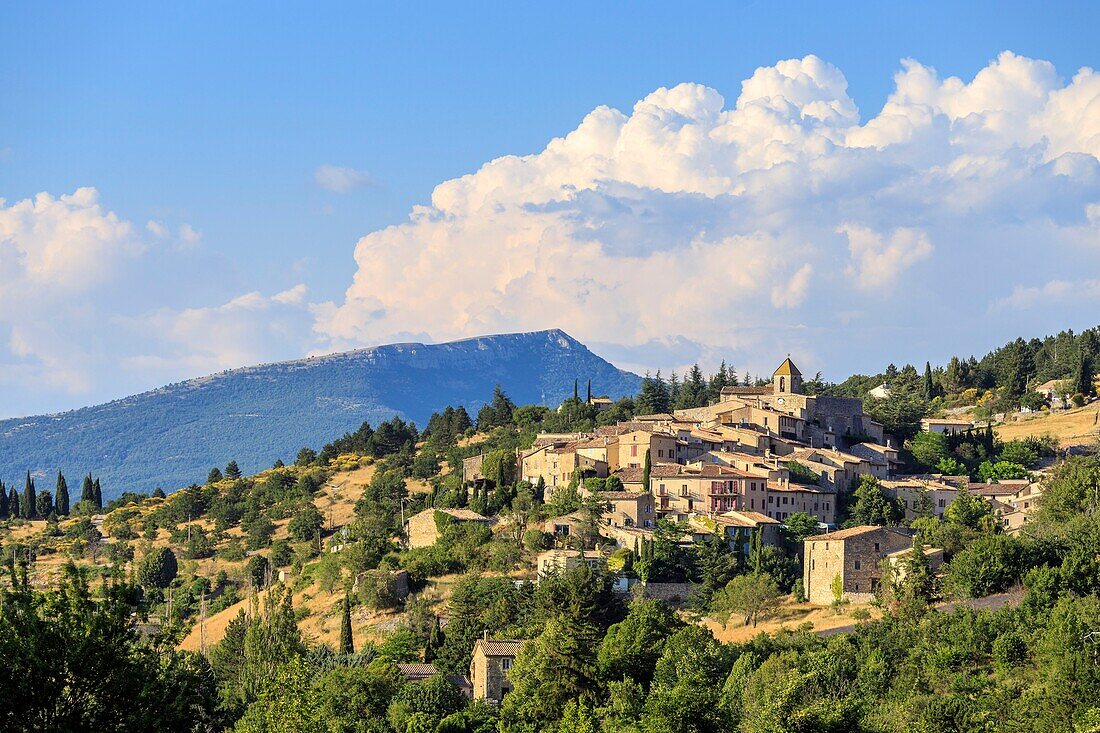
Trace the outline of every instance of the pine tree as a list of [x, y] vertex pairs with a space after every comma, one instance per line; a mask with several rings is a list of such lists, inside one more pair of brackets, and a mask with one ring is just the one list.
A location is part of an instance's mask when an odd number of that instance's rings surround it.
[[934, 394], [934, 386], [931, 366], [929, 362], [926, 361], [923, 383], [923, 396], [926, 401], [932, 401]]
[[37, 518], [37, 501], [35, 485], [28, 469], [26, 474], [25, 485], [21, 502], [22, 514], [24, 518], [31, 519]]
[[55, 511], [58, 515], [65, 516], [69, 514], [70, 510], [70, 499], [66, 480], [59, 470], [55, 490]]
[[235, 480], [241, 478], [242, 474], [235, 460], [231, 460], [227, 465], [224, 474], [226, 478]]
[[2, 480], [0, 480], [0, 519], [7, 519], [9, 516], [9, 503], [7, 491]]
[[94, 502], [94, 485], [90, 472], [83, 480], [81, 492], [81, 502]]
[[[710, 402], [717, 402], [721, 400], [721, 393], [722, 389], [730, 384], [730, 374], [725, 362], [723, 359], [717, 372], [711, 378], [708, 385], [708, 397]], [[734, 382], [737, 380], [734, 375]]]
[[221, 470], [215, 466], [209, 471], [206, 483], [207, 485], [214, 484], [223, 480], [223, 476]]
[[679, 402], [682, 392], [682, 386], [675, 371], [673, 371], [670, 376], [667, 382], [667, 390], [669, 397], [669, 405], [679, 407]]
[[93, 502], [96, 508], [101, 510], [103, 506], [102, 492], [101, 488], [100, 479], [96, 478], [93, 483]]
[[354, 649], [350, 607], [350, 596], [346, 593], [343, 603], [339, 650], [341, 654], [350, 655], [354, 653]]
[[12, 486], [9, 492], [9, 516], [12, 518], [20, 518], [22, 515], [21, 511], [19, 494], [16, 488]]

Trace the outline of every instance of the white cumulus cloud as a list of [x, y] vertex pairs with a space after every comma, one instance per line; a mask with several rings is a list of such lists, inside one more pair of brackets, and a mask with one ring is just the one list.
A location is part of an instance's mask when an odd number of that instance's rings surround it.
[[[496, 158], [470, 174], [438, 184], [427, 205], [414, 207], [406, 222], [364, 235], [355, 248], [357, 270], [343, 300], [317, 309], [316, 330], [336, 347], [378, 343], [409, 333], [439, 340], [490, 332], [558, 326], [638, 363], [660, 343], [692, 343], [698, 354], [726, 354], [757, 372], [781, 354], [798, 350], [836, 370], [870, 367], [851, 361], [862, 347], [882, 353], [882, 338], [905, 332], [904, 348], [936, 348], [932, 355], [973, 344], [974, 326], [951, 316], [959, 309], [986, 313], [1006, 282], [1044, 274], [1053, 279], [1069, 255], [1100, 271], [1100, 249], [1095, 212], [1100, 204], [1100, 83], [1092, 69], [1082, 69], [1067, 83], [1050, 63], [1005, 52], [969, 80], [946, 77], [912, 59], [904, 61], [882, 110], [862, 118], [840, 69], [813, 55], [757, 69], [731, 104], [715, 89], [688, 83], [656, 90], [625, 112], [601, 106], [536, 154]], [[984, 324], [986, 331], [1015, 333], [1017, 325], [1003, 319]]]

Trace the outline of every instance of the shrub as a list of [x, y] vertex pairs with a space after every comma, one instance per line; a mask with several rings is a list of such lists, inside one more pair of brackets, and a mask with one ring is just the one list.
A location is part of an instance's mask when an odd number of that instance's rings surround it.
[[294, 555], [293, 551], [289, 544], [286, 540], [277, 540], [272, 544], [270, 561], [276, 567], [284, 567], [290, 564], [293, 559]]
[[169, 586], [178, 573], [178, 562], [174, 553], [169, 548], [157, 548], [143, 558], [138, 571], [138, 580], [143, 587], [163, 589]]
[[999, 667], [1012, 667], [1024, 661], [1027, 656], [1027, 645], [1021, 636], [1016, 631], [1009, 631], [1002, 634], [995, 639], [992, 648], [992, 657]]

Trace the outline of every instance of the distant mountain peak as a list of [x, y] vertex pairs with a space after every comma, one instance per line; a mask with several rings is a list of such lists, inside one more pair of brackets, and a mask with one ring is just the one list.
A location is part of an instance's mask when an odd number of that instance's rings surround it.
[[148, 491], [158, 486], [168, 490], [203, 479], [211, 466], [222, 466], [233, 459], [248, 473], [270, 466], [277, 457], [287, 461], [304, 445], [316, 448], [369, 420], [374, 425], [397, 414], [423, 426], [431, 413], [450, 405], [463, 405], [474, 415], [499, 383], [518, 404], [540, 403], [553, 407], [572, 394], [574, 380], [592, 380], [593, 388], [614, 398], [637, 393], [641, 378], [607, 362], [560, 328], [554, 329], [482, 336], [435, 344], [401, 343], [235, 369], [184, 381], [108, 403], [53, 415], [0, 420], [0, 479], [15, 479], [28, 469], [37, 475], [53, 475], [59, 469], [72, 479], [90, 472], [103, 478], [105, 495], [114, 497], [126, 490]]

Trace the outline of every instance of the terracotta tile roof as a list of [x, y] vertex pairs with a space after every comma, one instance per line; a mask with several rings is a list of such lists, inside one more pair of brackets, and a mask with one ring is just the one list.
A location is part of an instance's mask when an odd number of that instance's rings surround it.
[[612, 501], [617, 500], [635, 500], [641, 497], [647, 496], [649, 492], [639, 491], [604, 491], [598, 492], [598, 497]]
[[619, 477], [624, 484], [633, 483], [642, 483], [644, 472], [644, 468], [622, 467], [613, 472], [612, 475]]
[[819, 493], [836, 494], [835, 490], [816, 485], [793, 483], [785, 485], [775, 481], [769, 481], [767, 486], [769, 490], [783, 492], [796, 492]]
[[523, 640], [504, 640], [480, 639], [475, 642], [475, 650], [480, 649], [485, 656], [504, 656], [515, 657], [526, 642]]
[[749, 396], [766, 394], [772, 391], [771, 386], [727, 386], [722, 388], [721, 395], [745, 395]]
[[781, 522], [758, 512], [743, 510], [734, 510], [722, 514], [717, 517], [717, 521], [738, 526], [755, 526], [759, 524], [779, 525]]
[[908, 532], [896, 527], [887, 527], [872, 525], [865, 525], [839, 530], [824, 534], [807, 537], [805, 541], [817, 541], [842, 540], [862, 535], [873, 531], [882, 530], [890, 531], [899, 534], [908, 535]]
[[430, 663], [399, 663], [397, 666], [403, 676], [410, 680], [425, 679], [433, 676], [438, 673], [436, 666]]
[[432, 509], [424, 511], [439, 511], [449, 515], [456, 519], [463, 521], [488, 521], [488, 518], [478, 513], [468, 509], [462, 508], [443, 508], [439, 509]]

